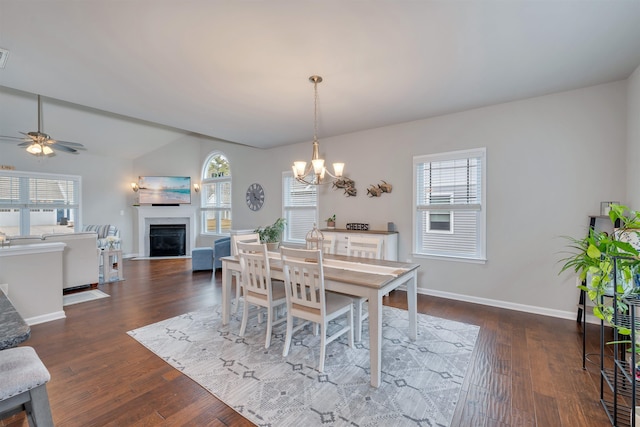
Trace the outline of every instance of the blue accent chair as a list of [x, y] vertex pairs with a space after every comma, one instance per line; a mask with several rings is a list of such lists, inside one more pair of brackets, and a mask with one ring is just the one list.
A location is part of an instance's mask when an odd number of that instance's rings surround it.
[[230, 255], [230, 237], [225, 237], [215, 241], [213, 247], [204, 247], [194, 248], [192, 251], [192, 271], [211, 270], [222, 268], [222, 263], [221, 258]]
[[219, 239], [214, 242], [214, 250], [213, 255], [214, 261], [213, 268], [215, 269], [222, 268], [222, 264], [221, 257], [231, 256], [230, 243], [230, 237], [226, 237]]

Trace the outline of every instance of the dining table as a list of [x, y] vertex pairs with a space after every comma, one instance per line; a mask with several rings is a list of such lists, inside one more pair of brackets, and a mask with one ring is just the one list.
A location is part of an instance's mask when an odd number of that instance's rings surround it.
[[15, 347], [30, 338], [31, 331], [29, 326], [15, 308], [9, 299], [1, 289], [0, 292], [0, 350]]
[[[323, 271], [326, 290], [354, 296], [368, 298], [370, 367], [371, 385], [376, 388], [380, 386], [382, 375], [382, 307], [383, 296], [403, 285], [406, 287], [408, 314], [408, 337], [414, 341], [417, 336], [417, 272], [420, 264], [328, 254], [323, 254]], [[234, 272], [240, 272], [240, 265], [238, 256], [222, 257], [222, 322], [226, 325], [230, 321], [232, 276]], [[279, 252], [269, 252], [269, 261], [272, 279], [284, 280], [283, 264]]]

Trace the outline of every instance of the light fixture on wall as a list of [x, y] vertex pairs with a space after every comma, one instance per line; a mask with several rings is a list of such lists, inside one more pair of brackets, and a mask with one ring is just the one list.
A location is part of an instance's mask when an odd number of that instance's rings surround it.
[[131, 187], [134, 192], [138, 192], [139, 188], [138, 184], [134, 182], [131, 182]]
[[200, 190], [200, 184], [198, 183], [194, 183], [193, 186], [195, 192], [198, 193]]
[[324, 165], [324, 159], [320, 158], [319, 153], [319, 143], [317, 137], [317, 105], [318, 97], [317, 84], [323, 81], [322, 77], [315, 75], [308, 78], [314, 85], [314, 127], [313, 148], [311, 161], [308, 167], [306, 161], [295, 161], [292, 167], [293, 173], [296, 179], [303, 183], [313, 185], [319, 185], [325, 183], [325, 173], [333, 178], [338, 178], [342, 177], [344, 167], [344, 163], [333, 163], [334, 174], [331, 174]]

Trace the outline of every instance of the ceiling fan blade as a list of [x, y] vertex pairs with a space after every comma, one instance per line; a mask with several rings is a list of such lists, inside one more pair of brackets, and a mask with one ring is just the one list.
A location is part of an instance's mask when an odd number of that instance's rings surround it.
[[17, 145], [20, 147], [25, 147], [29, 146], [34, 143], [31, 141], [25, 141]]
[[58, 150], [74, 154], [78, 154], [78, 153], [77, 149], [65, 146], [66, 145], [61, 145], [57, 144], [53, 147], [54, 151], [57, 150]]
[[25, 139], [20, 137], [6, 136], [0, 135], [0, 139], [2, 139], [12, 141], [22, 141]]
[[32, 139], [36, 139], [33, 136], [28, 133], [22, 132], [20, 131], [19, 133], [26, 136], [26, 137]]
[[65, 145], [70, 147], [79, 148], [84, 148], [84, 145], [80, 143], [66, 141], [58, 140], [50, 140], [54, 143], [61, 145]]

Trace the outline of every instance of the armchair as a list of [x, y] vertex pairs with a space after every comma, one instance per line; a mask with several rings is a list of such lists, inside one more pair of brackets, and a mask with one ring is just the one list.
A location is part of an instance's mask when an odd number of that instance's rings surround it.
[[214, 270], [222, 267], [222, 263], [221, 258], [227, 256], [231, 256], [230, 243], [230, 237], [225, 237], [220, 239], [219, 239], [214, 242], [214, 254], [213, 252], [214, 260], [214, 267], [213, 265]]

